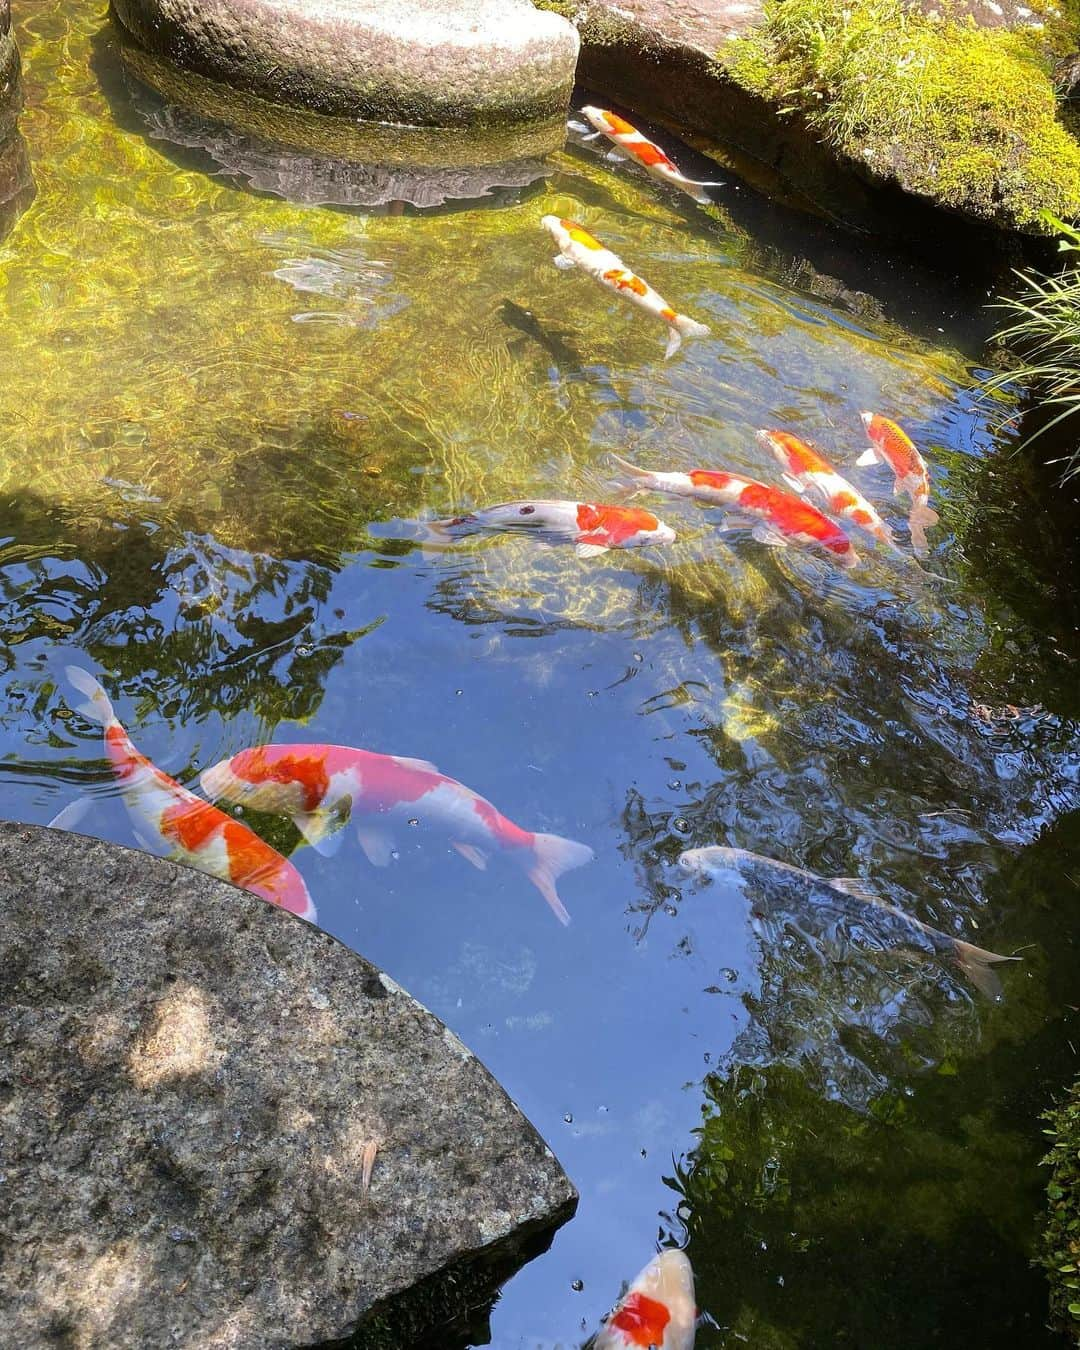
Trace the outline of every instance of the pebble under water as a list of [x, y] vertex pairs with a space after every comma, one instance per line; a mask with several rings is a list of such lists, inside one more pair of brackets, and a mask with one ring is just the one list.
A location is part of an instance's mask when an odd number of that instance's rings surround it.
[[[536, 181], [422, 213], [292, 203], [253, 186], [168, 127], [124, 70], [104, 7], [51, 0], [18, 15], [28, 103], [21, 124], [37, 192], [0, 244], [0, 816], [42, 824], [88, 793], [84, 831], [135, 842], [96, 728], [77, 713], [63, 669], [74, 661], [99, 677], [139, 750], [188, 787], [220, 759], [266, 740], [339, 743], [432, 761], [523, 826], [588, 843], [597, 857], [559, 880], [572, 923], [563, 929], [520, 871], [498, 858], [479, 872], [411, 817], [396, 833], [388, 867], [371, 867], [352, 834], [331, 858], [304, 847], [290, 824], [248, 811], [242, 817], [300, 868], [325, 928], [378, 964], [441, 1017], [479, 1055], [542, 1133], [582, 1192], [578, 1214], [454, 1344], [542, 1350], [581, 1345], [657, 1244], [686, 1246], [698, 1276], [699, 1347], [1050, 1347], [1043, 1276], [1030, 1265], [1041, 1223], [1040, 1112], [1075, 1073], [1073, 916], [1080, 886], [1075, 578], [1057, 576], [1056, 538], [1009, 447], [1011, 402], [978, 393], [987, 291], [885, 255], [759, 198], [733, 174], [705, 211], [572, 134]], [[520, 497], [606, 501], [618, 476], [611, 452], [654, 469], [722, 468], [777, 482], [755, 429], [781, 426], [813, 441], [876, 502], [906, 548], [905, 516], [883, 468], [858, 469], [864, 408], [898, 419], [929, 460], [938, 512], [925, 578], [865, 545], [866, 565], [845, 573], [810, 553], [764, 546], [696, 502], [637, 498], [678, 532], [675, 544], [588, 558], [520, 536], [472, 536], [436, 548], [416, 524]], [[737, 884], [694, 880], [676, 866], [683, 850], [717, 844], [752, 850], [828, 877], [857, 875], [906, 913], [1024, 963], [1000, 968], [1004, 1000], [982, 999], [956, 967], [893, 950], [796, 909], [762, 919]], [[543, 215], [577, 218], [679, 308], [712, 328], [665, 363], [663, 328], [578, 274], [555, 270]]]

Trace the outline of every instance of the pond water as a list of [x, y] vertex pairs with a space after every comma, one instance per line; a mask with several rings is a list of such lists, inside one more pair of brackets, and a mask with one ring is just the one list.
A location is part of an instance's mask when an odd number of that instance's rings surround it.
[[[369, 866], [354, 839], [322, 858], [280, 820], [247, 817], [301, 869], [326, 928], [390, 972], [476, 1050], [552, 1145], [582, 1193], [578, 1215], [460, 1342], [533, 1350], [579, 1346], [657, 1242], [687, 1244], [698, 1273], [702, 1347], [1049, 1346], [1042, 1276], [1029, 1265], [1040, 1225], [1040, 1112], [1075, 1071], [1073, 924], [1080, 882], [1075, 580], [1060, 590], [1055, 538], [1007, 445], [1009, 404], [977, 397], [986, 282], [957, 283], [781, 211], [732, 178], [708, 212], [571, 142], [536, 183], [422, 214], [297, 205], [245, 187], [210, 157], [151, 135], [101, 5], [26, 1], [15, 17], [27, 75], [23, 132], [38, 193], [0, 244], [0, 816], [44, 823], [82, 793], [93, 799], [82, 830], [134, 843], [96, 729], [77, 715], [62, 670], [72, 660], [95, 670], [140, 749], [185, 784], [224, 756], [268, 739], [337, 742], [431, 760], [525, 826], [588, 842], [597, 857], [559, 883], [573, 922], [564, 930], [520, 872], [496, 860], [482, 873], [417, 827], [401, 830], [390, 867]], [[718, 514], [676, 499], [647, 501], [679, 534], [674, 546], [587, 559], [516, 536], [424, 547], [410, 522], [523, 496], [605, 500], [613, 481], [612, 450], [655, 468], [726, 467], [776, 481], [753, 429], [780, 425], [814, 439], [848, 469], [863, 448], [861, 408], [898, 417], [928, 455], [941, 519], [928, 565], [951, 581], [927, 580], [879, 555], [854, 573], [720, 529]], [[689, 883], [675, 864], [682, 849], [716, 843], [746, 848], [829, 875], [859, 875], [924, 922], [1025, 960], [1003, 971], [1004, 1001], [982, 999], [955, 969], [883, 951], [837, 952], [809, 914], [759, 932], [737, 887]], [[553, 262], [544, 213], [577, 217], [711, 332], [665, 363], [661, 327]], [[850, 470], [905, 535], [882, 470]], [[505, 300], [531, 309], [551, 339], [550, 349], [506, 322]]]

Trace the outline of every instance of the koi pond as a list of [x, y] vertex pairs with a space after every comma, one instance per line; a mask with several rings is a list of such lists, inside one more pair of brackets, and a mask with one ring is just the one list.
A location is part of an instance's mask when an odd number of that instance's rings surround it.
[[[307, 847], [290, 822], [245, 810], [244, 819], [297, 865], [325, 928], [378, 964], [438, 1014], [479, 1055], [548, 1140], [582, 1193], [578, 1214], [459, 1343], [536, 1350], [579, 1347], [657, 1245], [685, 1245], [696, 1269], [700, 1347], [1050, 1347], [1044, 1277], [1031, 1263], [1042, 1222], [1041, 1112], [1076, 1073], [1074, 920], [1080, 895], [1080, 691], [1074, 573], [1011, 445], [1011, 401], [979, 394], [989, 280], [960, 283], [774, 205], [743, 181], [686, 152], [687, 172], [728, 180], [705, 209], [572, 133], [535, 180], [429, 210], [294, 203], [227, 169], [126, 74], [103, 6], [38, 0], [17, 7], [27, 98], [21, 126], [37, 193], [0, 243], [0, 816], [41, 824], [88, 796], [79, 830], [135, 844], [101, 738], [63, 674], [73, 662], [100, 678], [138, 749], [184, 784], [239, 749], [267, 742], [339, 743], [433, 762], [524, 827], [584, 842], [596, 857], [559, 878], [564, 928], [522, 871], [496, 855], [486, 870], [406, 821], [374, 867], [350, 828], [332, 857]], [[937, 512], [924, 574], [862, 541], [863, 566], [843, 571], [810, 550], [770, 547], [693, 500], [636, 497], [677, 533], [675, 543], [585, 557], [516, 533], [438, 540], [423, 523], [513, 499], [621, 500], [613, 453], [652, 469], [724, 468], [776, 483], [779, 470], [754, 431], [778, 426], [811, 440], [879, 506], [907, 552], [905, 516], [885, 469], [853, 467], [866, 446], [861, 409], [899, 420], [929, 461]], [[762, 916], [739, 885], [680, 870], [682, 851], [718, 844], [760, 853], [825, 877], [854, 876], [930, 927], [1024, 961], [998, 968], [1005, 996], [989, 1000], [953, 964], [900, 950], [807, 904]], [[664, 326], [553, 260], [544, 215], [576, 218], [678, 307], [712, 329], [664, 361]]]

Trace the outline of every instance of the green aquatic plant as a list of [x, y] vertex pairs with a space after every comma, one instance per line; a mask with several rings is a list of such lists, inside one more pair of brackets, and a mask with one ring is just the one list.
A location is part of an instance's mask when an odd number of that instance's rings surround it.
[[1057, 101], [1046, 35], [1031, 30], [979, 29], [971, 21], [931, 15], [897, 0], [767, 0], [762, 26], [730, 44], [721, 57], [736, 82], [803, 119], [807, 127], [835, 151], [899, 182], [906, 190], [1003, 227], [1045, 233], [1045, 211], [1068, 217], [1080, 213], [1080, 147], [1057, 119]]
[[[1074, 443], [1057, 462], [1065, 464], [1064, 478], [1080, 475], [1080, 429], [1073, 435], [1074, 418], [1080, 410], [1080, 270], [1073, 258], [1054, 275], [1032, 270], [1017, 273], [1021, 285], [1017, 295], [1000, 300], [1000, 305], [1013, 319], [996, 333], [995, 339], [1017, 355], [1016, 365], [986, 381], [991, 392], [1014, 382], [1029, 388], [1049, 415], [1040, 418], [1037, 427], [1020, 444], [1027, 445], [1056, 427], [1059, 435]], [[1059, 234], [1059, 251], [1070, 254], [1080, 253], [1080, 231], [1048, 214], [1046, 223]]]
[[1069, 1332], [1074, 1344], [1080, 1344], [1080, 1082], [1076, 1082], [1064, 1102], [1046, 1113], [1046, 1133], [1053, 1145], [1043, 1162], [1052, 1169], [1047, 1188], [1049, 1217], [1041, 1255], [1050, 1283], [1051, 1310], [1055, 1321]]

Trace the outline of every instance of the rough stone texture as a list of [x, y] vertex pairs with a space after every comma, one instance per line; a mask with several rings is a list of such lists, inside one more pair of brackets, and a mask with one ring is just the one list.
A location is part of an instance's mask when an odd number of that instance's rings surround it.
[[0, 0], [0, 145], [10, 136], [14, 128], [20, 105], [20, 60], [11, 29], [10, 0]]
[[34, 198], [35, 190], [26, 145], [22, 136], [17, 133], [0, 142], [0, 242], [5, 238], [18, 218]]
[[572, 26], [558, 15], [538, 12], [525, 0], [286, 0], [115, 0], [115, 12], [128, 31], [147, 49], [182, 66], [276, 102], [344, 116], [415, 125], [500, 124], [544, 119], [568, 107], [579, 42]]
[[[572, 1213], [576, 1195], [554, 1157], [480, 1063], [435, 1018], [371, 965], [319, 930], [215, 879], [139, 853], [63, 832], [0, 823], [0, 1342], [26, 1350], [49, 1346], [80, 1350], [313, 1347], [357, 1335], [355, 1346], [408, 1347], [427, 1324], [446, 1321], [460, 1288], [473, 1300], [492, 1290], [488, 1262]], [[380, 1141], [368, 1195], [361, 1185], [365, 1141]]]
[[404, 201], [423, 207], [438, 205], [450, 199], [478, 198], [495, 189], [525, 186], [550, 172], [543, 157], [564, 144], [566, 133], [564, 116], [509, 128], [421, 128], [350, 122], [304, 109], [288, 109], [179, 68], [148, 53], [128, 39], [120, 43], [134, 104], [152, 138], [204, 150], [227, 172], [241, 176], [255, 188], [305, 203], [371, 206]]

